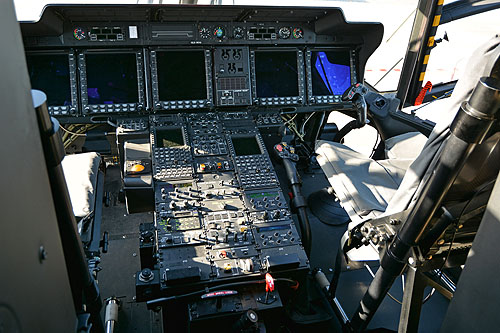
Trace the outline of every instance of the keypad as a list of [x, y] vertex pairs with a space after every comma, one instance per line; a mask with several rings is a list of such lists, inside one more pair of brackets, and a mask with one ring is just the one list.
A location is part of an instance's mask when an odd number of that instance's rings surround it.
[[238, 171], [238, 175], [242, 189], [251, 189], [275, 187], [279, 186], [278, 180], [270, 161], [265, 155], [253, 155], [249, 156], [236, 156], [235, 160]]
[[195, 156], [220, 155], [224, 155], [228, 154], [228, 150], [225, 139], [219, 135], [198, 135], [200, 136], [193, 137], [192, 140], [193, 151]]
[[193, 175], [193, 168], [190, 147], [184, 147], [154, 148], [154, 176], [156, 180], [180, 179], [185, 178], [191, 178]]

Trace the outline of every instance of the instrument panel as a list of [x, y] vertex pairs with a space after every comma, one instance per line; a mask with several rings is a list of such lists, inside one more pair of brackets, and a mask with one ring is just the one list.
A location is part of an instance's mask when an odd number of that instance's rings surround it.
[[[350, 85], [361, 80], [366, 57], [364, 24], [351, 24], [337, 18], [338, 31], [325, 26], [324, 19], [337, 13], [338, 9], [300, 9], [272, 14], [273, 10], [264, 8], [252, 14], [247, 7], [231, 6], [234, 17], [226, 13], [218, 13], [215, 9], [181, 8], [177, 6], [135, 6], [156, 17], [150, 22], [144, 18], [134, 21], [123, 21], [123, 15], [129, 10], [128, 6], [114, 7], [102, 17], [87, 6], [78, 11], [78, 7], [48, 6], [45, 12], [56, 11], [62, 16], [61, 30], [52, 36], [26, 32], [43, 23], [45, 16], [37, 23], [22, 23], [29, 73], [33, 88], [47, 92], [49, 111], [54, 116], [91, 116], [97, 114], [117, 114], [171, 112], [199, 110], [207, 111], [222, 110], [237, 107], [265, 108], [269, 107], [323, 105], [341, 103], [340, 96]], [[212, 16], [226, 17], [218, 21], [202, 21]]]

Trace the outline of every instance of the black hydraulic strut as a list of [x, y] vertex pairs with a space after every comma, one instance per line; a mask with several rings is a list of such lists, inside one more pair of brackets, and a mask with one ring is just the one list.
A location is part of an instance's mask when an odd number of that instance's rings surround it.
[[354, 332], [364, 331], [395, 280], [402, 273], [408, 259], [410, 249], [418, 244], [431, 219], [439, 208], [444, 197], [454, 181], [474, 147], [482, 141], [495, 120], [495, 114], [500, 107], [500, 80], [490, 77], [482, 77], [477, 85], [469, 101], [462, 104], [458, 113], [450, 127], [451, 133], [439, 155], [434, 171], [422, 190], [406, 221], [387, 248], [381, 259], [381, 264], [351, 321], [351, 326]]
[[282, 161], [285, 168], [287, 177], [289, 180], [293, 196], [292, 203], [297, 210], [297, 213], [299, 220], [302, 240], [304, 245], [305, 252], [310, 256], [312, 241], [311, 231], [306, 209], [307, 205], [306, 201], [301, 192], [301, 187], [302, 183], [296, 168], [296, 163], [299, 159], [298, 155], [295, 153], [294, 148], [290, 146], [287, 143], [284, 142], [274, 145], [274, 151], [277, 157]]
[[102, 302], [97, 284], [88, 268], [82, 243], [78, 233], [77, 224], [73, 212], [64, 174], [61, 163], [65, 155], [63, 144], [60, 134], [58, 121], [50, 117], [47, 108], [45, 94], [39, 91], [32, 91], [33, 99], [42, 141], [47, 168], [58, 224], [59, 231], [62, 245], [76, 312], [90, 312], [93, 332], [103, 332], [104, 329], [100, 313]]

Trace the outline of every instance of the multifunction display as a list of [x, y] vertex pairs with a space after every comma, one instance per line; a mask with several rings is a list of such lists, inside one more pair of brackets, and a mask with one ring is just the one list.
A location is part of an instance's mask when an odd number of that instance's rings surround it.
[[343, 51], [312, 51], [312, 90], [314, 96], [329, 95], [340, 95], [351, 86], [351, 74], [350, 57], [348, 49]]
[[47, 104], [49, 111], [52, 115], [67, 115], [76, 113], [78, 101], [77, 98], [75, 58], [73, 54], [63, 53], [58, 54], [52, 53], [28, 53], [26, 56], [27, 65], [32, 89], [42, 90], [47, 96]]
[[131, 53], [125, 54], [87, 54], [86, 59], [87, 89], [88, 103], [92, 105], [101, 104], [113, 104], [134, 103], [138, 103], [138, 82], [136, 60], [135, 54]]

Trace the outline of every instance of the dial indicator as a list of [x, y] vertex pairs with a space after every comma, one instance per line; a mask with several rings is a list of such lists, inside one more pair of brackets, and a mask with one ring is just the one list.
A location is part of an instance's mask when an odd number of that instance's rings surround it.
[[304, 33], [302, 29], [298, 27], [293, 29], [293, 33], [292, 35], [294, 39], [299, 39], [304, 37]]
[[224, 28], [219, 26], [220, 27], [216, 27], [214, 31], [214, 36], [219, 39], [221, 39], [225, 37], [225, 30]]
[[84, 28], [78, 27], [73, 30], [73, 34], [74, 38], [78, 40], [82, 40], [86, 38], [86, 33]]
[[288, 39], [290, 37], [291, 33], [290, 28], [286, 27], [281, 27], [278, 32], [279, 37], [282, 39]]
[[199, 30], [199, 34], [202, 39], [208, 39], [210, 35], [210, 30], [208, 28], [204, 27]]
[[235, 27], [233, 31], [233, 38], [236, 39], [242, 39], [244, 36], [244, 29], [241, 27]]

